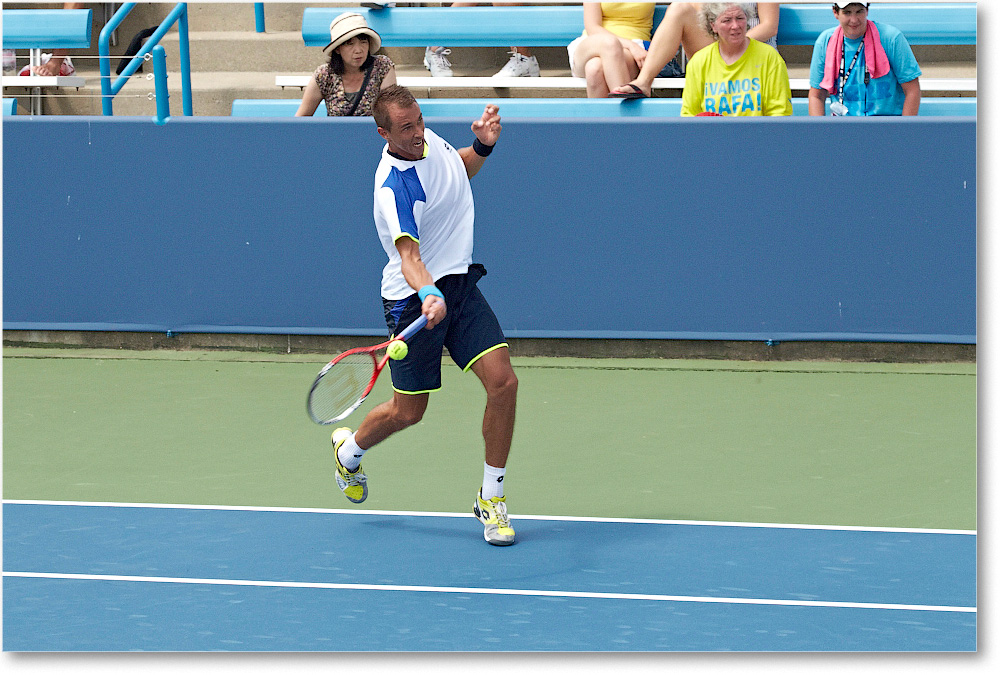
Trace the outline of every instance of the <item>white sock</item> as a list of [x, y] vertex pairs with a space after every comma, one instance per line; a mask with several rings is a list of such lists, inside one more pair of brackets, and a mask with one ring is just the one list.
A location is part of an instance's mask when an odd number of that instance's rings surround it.
[[342, 465], [349, 471], [354, 472], [360, 465], [361, 459], [367, 450], [360, 448], [356, 442], [355, 438], [356, 432], [344, 441], [338, 451], [338, 457]]
[[482, 498], [487, 501], [493, 497], [504, 497], [503, 483], [505, 472], [505, 468], [501, 468], [493, 467], [484, 462], [484, 476], [482, 490]]

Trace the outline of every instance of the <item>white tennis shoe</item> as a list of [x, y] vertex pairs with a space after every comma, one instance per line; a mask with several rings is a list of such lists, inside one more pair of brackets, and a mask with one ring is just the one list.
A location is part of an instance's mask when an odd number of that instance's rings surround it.
[[331, 437], [335, 458], [336, 466], [335, 478], [338, 486], [352, 503], [362, 503], [368, 496], [367, 479], [360, 465], [352, 472], [345, 468], [339, 458], [339, 449], [351, 434], [351, 429], [343, 427], [334, 430]]
[[510, 545], [514, 543], [515, 533], [511, 527], [505, 504], [505, 497], [494, 497], [489, 500], [483, 500], [481, 488], [476, 497], [472, 513], [484, 524], [484, 539], [490, 544], [500, 546]]

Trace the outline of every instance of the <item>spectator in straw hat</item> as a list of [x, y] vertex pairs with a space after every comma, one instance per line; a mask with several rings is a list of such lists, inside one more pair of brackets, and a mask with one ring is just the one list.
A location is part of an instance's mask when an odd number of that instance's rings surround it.
[[331, 41], [323, 50], [329, 57], [329, 62], [318, 67], [306, 87], [296, 116], [313, 116], [321, 101], [325, 100], [329, 116], [371, 116], [372, 107], [381, 89], [396, 83], [394, 64], [387, 56], [375, 54], [381, 47], [381, 37], [368, 26], [363, 16], [353, 12], [347, 12], [336, 17], [330, 24]]

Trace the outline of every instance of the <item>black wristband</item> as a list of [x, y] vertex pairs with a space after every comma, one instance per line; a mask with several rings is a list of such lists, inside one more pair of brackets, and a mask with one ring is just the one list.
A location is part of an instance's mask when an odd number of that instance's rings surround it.
[[472, 147], [476, 154], [482, 157], [488, 157], [493, 150], [495, 146], [488, 146], [484, 144], [477, 138], [475, 138]]

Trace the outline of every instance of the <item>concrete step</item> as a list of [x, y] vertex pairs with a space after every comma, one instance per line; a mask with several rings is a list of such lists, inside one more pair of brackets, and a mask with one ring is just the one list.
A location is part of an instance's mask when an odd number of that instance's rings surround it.
[[[922, 67], [926, 64], [944, 62], [976, 64], [976, 45], [914, 45], [912, 50], [917, 61]], [[778, 50], [789, 67], [796, 65], [804, 65], [808, 67], [811, 62], [813, 46], [796, 45], [798, 46], [779, 46]]]
[[[310, 73], [329, 59], [320, 48], [305, 46], [299, 31], [280, 31], [261, 33], [241, 31], [193, 31], [188, 33], [192, 71], [282, 71]], [[492, 75], [505, 65], [510, 57], [509, 48], [467, 48], [452, 48], [449, 58], [457, 75]], [[560, 47], [534, 48], [533, 53], [542, 69], [569, 73], [567, 49]], [[382, 50], [400, 68], [412, 67], [422, 68], [424, 49], [419, 47], [387, 47]], [[175, 30], [165, 35], [161, 43], [166, 50], [168, 69], [179, 69], [179, 35]]]
[[[239, 98], [300, 99], [303, 93], [296, 86], [282, 89], [274, 84], [276, 75], [302, 75], [301, 71], [192, 71], [193, 113], [198, 116], [230, 116], [233, 99]], [[503, 90], [459, 88], [462, 76], [440, 79], [440, 86], [414, 91], [421, 98], [563, 98], [582, 97], [582, 91], [574, 89], [552, 89], [512, 88]], [[44, 94], [44, 114], [101, 115], [99, 72], [93, 69], [80, 69], [77, 74], [83, 77], [86, 84], [81, 90], [59, 89]], [[155, 100], [150, 97], [156, 89], [148, 66], [144, 74], [135, 74], [115, 98], [113, 105], [114, 114], [152, 116], [156, 113]], [[927, 64], [922, 66], [925, 78], [975, 77], [975, 65], [960, 62]], [[182, 113], [180, 73], [175, 69], [168, 72], [171, 114], [178, 116]], [[421, 67], [401, 66], [397, 70], [398, 76], [425, 77], [429, 74]], [[25, 91], [9, 90], [6, 94], [19, 97], [19, 114], [27, 114], [27, 97]], [[791, 66], [789, 72], [792, 78], [808, 78], [808, 66]], [[541, 75], [553, 77], [569, 75], [566, 70], [544, 70]], [[679, 95], [679, 92], [661, 92], [661, 95]], [[474, 75], [487, 76], [493, 72], [485, 71]], [[949, 95], [935, 91], [934, 96]]]
[[[242, 31], [190, 31], [189, 44], [192, 71], [216, 72], [220, 71], [243, 72], [259, 72], [279, 70], [294, 70], [310, 72], [325, 60], [321, 49], [304, 47], [300, 32], [287, 31], [259, 33]], [[166, 52], [168, 70], [179, 70], [179, 34], [174, 30], [165, 35], [161, 43]]]
[[[500, 70], [510, 59], [510, 47], [451, 47], [451, 52], [447, 57], [451, 64], [454, 74], [460, 76], [490, 76]], [[555, 76], [570, 75], [568, 56], [566, 47], [537, 47], [532, 49], [532, 54], [538, 62], [541, 70]], [[384, 47], [383, 52], [393, 60], [398, 69], [415, 68], [427, 73], [423, 66], [425, 48], [399, 48]]]
[[[192, 72], [191, 77], [193, 113], [198, 116], [229, 116], [235, 98], [301, 98], [301, 91], [283, 90], [274, 86], [274, 75], [270, 73], [237, 72]], [[59, 90], [58, 94], [45, 93], [43, 108], [44, 114], [102, 115], [99, 74], [86, 75], [88, 86], [79, 90]], [[156, 115], [155, 82], [144, 75], [137, 74], [129, 80], [113, 100], [114, 116], [152, 116]], [[183, 111], [180, 73], [171, 71], [168, 75], [169, 107], [172, 116], [181, 116]]]
[[[189, 38], [193, 71], [300, 71], [308, 74], [328, 59], [321, 49], [304, 45], [299, 31], [269, 31], [265, 33], [241, 31], [190, 31]], [[448, 57], [455, 74], [461, 76], [488, 76], [496, 72], [506, 64], [510, 56], [508, 48], [454, 47]], [[934, 46], [914, 49], [922, 66], [943, 62], [974, 74], [976, 61], [974, 48]], [[555, 75], [570, 75], [568, 56], [565, 47], [539, 47], [532, 50], [542, 70]], [[400, 68], [422, 68], [424, 49], [419, 47], [385, 47], [382, 51]], [[811, 48], [789, 47], [780, 49], [789, 69], [808, 68], [811, 60]], [[179, 68], [178, 53], [178, 32], [170, 31], [161, 42], [167, 51], [168, 67]], [[975, 75], [963, 74], [962, 78]]]
[[[974, 62], [970, 63], [965, 61], [942, 61], [938, 62], [919, 62], [923, 78], [977, 78], [977, 68]], [[810, 73], [810, 64], [787, 64], [787, 65], [790, 79], [808, 78]]]

